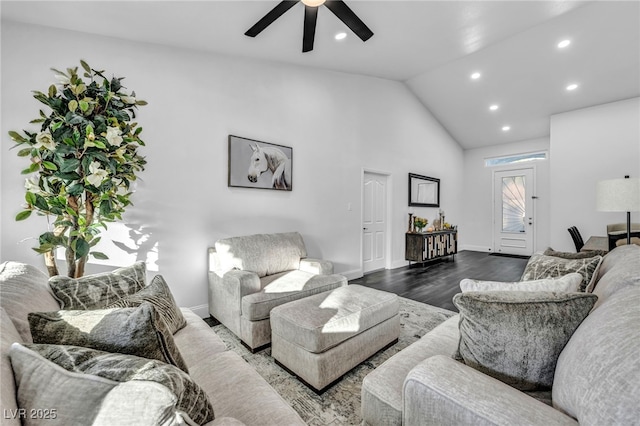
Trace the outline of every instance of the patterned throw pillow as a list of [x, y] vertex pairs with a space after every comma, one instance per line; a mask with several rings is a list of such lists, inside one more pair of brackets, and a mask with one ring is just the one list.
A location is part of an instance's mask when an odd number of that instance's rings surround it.
[[574, 272], [581, 274], [583, 278], [579, 291], [585, 291], [586, 288], [591, 285], [592, 281], [596, 279], [599, 266], [602, 260], [602, 256], [595, 256], [590, 258], [580, 259], [566, 259], [558, 257], [544, 255], [540, 253], [535, 253], [529, 260], [522, 276], [521, 281], [537, 280], [539, 279], [559, 277]]
[[129, 308], [90, 310], [84, 311], [63, 310], [55, 312], [30, 313], [28, 317], [34, 343], [40, 343], [81, 346], [109, 352], [115, 352], [159, 360], [174, 365], [188, 373], [187, 367], [173, 339], [172, 335], [164, 321], [153, 306], [147, 302], [142, 302], [139, 307]]
[[117, 269], [111, 272], [84, 276], [76, 279], [63, 276], [54, 276], [49, 279], [49, 284], [56, 298], [60, 303], [62, 309], [101, 309], [117, 301], [123, 297], [140, 291], [146, 284], [146, 266], [144, 262], [138, 262], [131, 266]]
[[581, 274], [576, 273], [571, 273], [560, 277], [529, 281], [509, 282], [486, 281], [469, 279], [463, 279], [460, 283], [461, 292], [474, 291], [545, 291], [568, 292], [577, 292], [583, 279]]
[[548, 389], [552, 386], [557, 359], [574, 332], [589, 313], [597, 299], [595, 295], [584, 293], [574, 293], [498, 291], [494, 292], [469, 292], [456, 294], [452, 300], [460, 313], [459, 331], [460, 337], [457, 357], [466, 364], [505, 383], [523, 391]]
[[[37, 344], [23, 346], [16, 343], [11, 348], [10, 355], [18, 388], [18, 399], [21, 408], [55, 407], [55, 415], [60, 424], [99, 424], [103, 425], [124, 424], [148, 425], [169, 424], [204, 424], [214, 419], [213, 408], [205, 392], [185, 373], [173, 366], [157, 361], [135, 356], [104, 352], [81, 347]], [[41, 424], [50, 424], [51, 420], [43, 420]]]
[[178, 307], [172, 294], [167, 284], [161, 275], [156, 275], [149, 285], [136, 293], [132, 295], [126, 296], [113, 304], [110, 305], [106, 308], [112, 308], [135, 307], [146, 301], [152, 304], [163, 319], [173, 335], [179, 330], [186, 326], [186, 320]]

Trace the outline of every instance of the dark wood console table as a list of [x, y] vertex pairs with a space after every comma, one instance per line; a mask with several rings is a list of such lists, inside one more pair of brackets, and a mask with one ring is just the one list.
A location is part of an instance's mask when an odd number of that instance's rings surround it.
[[405, 246], [405, 260], [422, 263], [432, 260], [449, 256], [453, 256], [454, 260], [457, 252], [457, 230], [444, 230], [421, 233], [406, 233]]

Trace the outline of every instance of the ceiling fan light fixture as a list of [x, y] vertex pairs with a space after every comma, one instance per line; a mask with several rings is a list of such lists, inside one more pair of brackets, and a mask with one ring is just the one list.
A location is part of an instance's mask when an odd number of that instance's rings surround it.
[[307, 6], [312, 7], [318, 7], [325, 3], [325, 0], [301, 0], [302, 3]]

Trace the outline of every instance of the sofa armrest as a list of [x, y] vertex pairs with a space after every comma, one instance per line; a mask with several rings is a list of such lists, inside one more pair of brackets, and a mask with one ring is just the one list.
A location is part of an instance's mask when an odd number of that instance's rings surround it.
[[448, 357], [439, 355], [428, 358], [412, 369], [405, 380], [403, 391], [403, 425], [447, 425], [463, 424], [486, 425], [578, 425], [576, 420], [514, 388]]
[[258, 275], [250, 271], [232, 270], [225, 273], [222, 278], [223, 283], [222, 284], [224, 289], [234, 296], [239, 300], [246, 295], [255, 293], [260, 291], [261, 289], [260, 279]]
[[308, 258], [304, 258], [300, 260], [300, 270], [318, 275], [328, 275], [333, 274], [333, 266], [332, 262], [324, 260]]

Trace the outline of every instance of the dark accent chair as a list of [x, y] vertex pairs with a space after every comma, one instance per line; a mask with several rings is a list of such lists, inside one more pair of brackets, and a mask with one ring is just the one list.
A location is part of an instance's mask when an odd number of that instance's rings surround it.
[[568, 228], [568, 232], [569, 232], [572, 238], [576, 248], [576, 252], [580, 252], [580, 251], [584, 245], [584, 242], [579, 231], [578, 230], [575, 226], [571, 226], [573, 227]]

